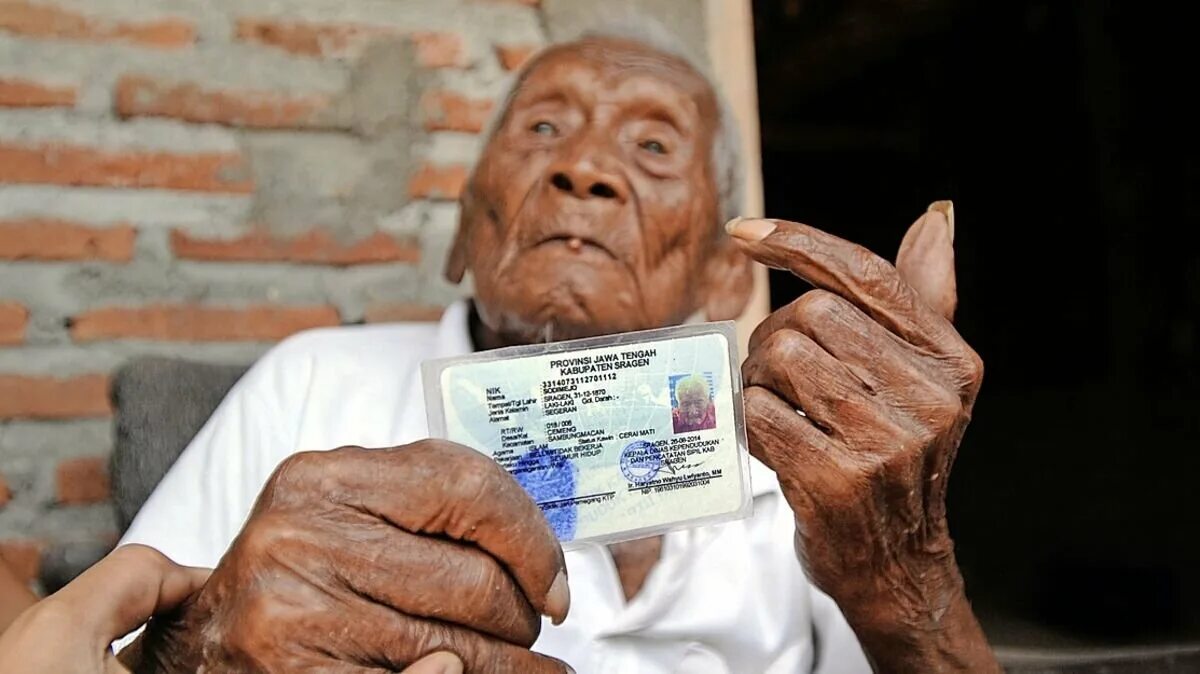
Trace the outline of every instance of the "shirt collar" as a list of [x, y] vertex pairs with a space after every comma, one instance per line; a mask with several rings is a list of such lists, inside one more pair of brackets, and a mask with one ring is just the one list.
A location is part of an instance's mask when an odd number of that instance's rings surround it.
[[439, 358], [465, 355], [475, 351], [470, 335], [469, 322], [470, 300], [463, 299], [455, 302], [446, 308], [438, 325], [434, 347], [434, 357]]

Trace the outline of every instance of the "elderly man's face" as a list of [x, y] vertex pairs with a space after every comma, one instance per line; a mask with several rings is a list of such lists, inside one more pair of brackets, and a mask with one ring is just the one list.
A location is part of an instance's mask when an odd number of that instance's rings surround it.
[[474, 274], [477, 306], [485, 326], [515, 342], [559, 339], [648, 328], [681, 322], [699, 309], [715, 320], [738, 315], [750, 289], [749, 265], [722, 233], [711, 155], [719, 118], [715, 96], [705, 80], [684, 62], [636, 43], [607, 39], [594, 39], [554, 48], [539, 58], [520, 82], [509, 107], [479, 161], [463, 201], [462, 223], [446, 273], [456, 281], [468, 267]]
[[701, 388], [690, 388], [677, 393], [679, 411], [685, 422], [695, 425], [702, 422], [707, 412], [711, 402], [707, 389]]

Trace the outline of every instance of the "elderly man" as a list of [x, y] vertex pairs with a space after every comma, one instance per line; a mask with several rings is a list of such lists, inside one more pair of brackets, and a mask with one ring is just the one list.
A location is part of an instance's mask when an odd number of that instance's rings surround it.
[[716, 424], [716, 412], [709, 389], [709, 384], [703, 376], [694, 374], [681, 378], [675, 385], [676, 406], [672, 411], [672, 424], [674, 433], [683, 433], [715, 428]]
[[[524, 70], [501, 112], [463, 197], [461, 223], [447, 266], [450, 280], [474, 274], [475, 298], [449, 308], [438, 327], [401, 324], [319, 330], [294, 337], [267, 354], [235, 388], [156, 490], [124, 539], [154, 546], [179, 563], [217, 569], [183, 611], [151, 622], [140, 643], [144, 667], [178, 671], [395, 671], [431, 652], [450, 649], [479, 672], [642, 672], [858, 672], [874, 666], [889, 672], [998, 670], [965, 596], [943, 513], [947, 477], [980, 383], [981, 362], [948, 322], [954, 295], [949, 209], [933, 208], [909, 230], [896, 268], [866, 250], [801, 224], [735, 219], [728, 237], [719, 225], [737, 210], [730, 123], [707, 79], [682, 58], [635, 40], [594, 36], [546, 50]], [[596, 545], [563, 554], [543, 516], [514, 480], [493, 462], [468, 448], [428, 438], [418, 366], [425, 359], [502, 346], [667, 326], [698, 316], [726, 320], [741, 312], [750, 290], [750, 258], [793, 271], [818, 287], [758, 326], [743, 371], [755, 497], [753, 518], [604, 548]]]

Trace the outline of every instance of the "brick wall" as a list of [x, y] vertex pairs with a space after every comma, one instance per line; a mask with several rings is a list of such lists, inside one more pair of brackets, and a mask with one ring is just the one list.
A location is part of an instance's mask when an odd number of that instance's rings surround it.
[[107, 458], [111, 445], [108, 379], [119, 364], [140, 354], [168, 354], [206, 361], [248, 363], [281, 337], [308, 328], [366, 321], [435, 320], [444, 305], [465, 291], [442, 283], [439, 272], [457, 217], [455, 202], [479, 145], [479, 133], [508, 74], [543, 45], [631, 7], [650, 14], [680, 32], [693, 49], [703, 50], [703, 0], [631, 0], [603, 3], [544, 0], [0, 0], [0, 554], [25, 577], [55, 585], [108, 549], [118, 535], [108, 497]]

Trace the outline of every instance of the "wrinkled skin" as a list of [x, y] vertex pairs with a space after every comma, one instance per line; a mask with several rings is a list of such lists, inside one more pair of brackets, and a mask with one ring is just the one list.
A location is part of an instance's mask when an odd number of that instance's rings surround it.
[[873, 661], [886, 672], [999, 671], [965, 597], [946, 521], [945, 492], [950, 470], [982, 380], [982, 361], [949, 324], [955, 303], [952, 242], [953, 226], [948, 204], [935, 204], [909, 231], [895, 268], [869, 251], [802, 224], [762, 220], [736, 221], [730, 227], [748, 254], [769, 266], [790, 271], [817, 287], [768, 317], [754, 332], [743, 370], [747, 427], [752, 453], [775, 471], [797, 519], [796, 547], [812, 580], [837, 601]]
[[396, 671], [432, 652], [448, 651], [459, 655], [468, 671], [561, 674], [564, 664], [528, 651], [540, 630], [540, 614], [562, 621], [569, 604], [562, 553], [546, 521], [518, 484], [493, 461], [473, 450], [446, 441], [426, 440], [391, 449], [367, 450], [352, 447], [293, 455], [280, 465], [265, 485], [246, 525], [204, 587], [181, 612], [152, 621], [140, 645], [143, 651], [137, 671], [195, 672], [373, 672]]
[[476, 168], [463, 203], [462, 221], [446, 273], [456, 282], [468, 268], [475, 278], [475, 300], [488, 346], [558, 340], [677, 324], [701, 310], [713, 321], [737, 317], [751, 287], [749, 262], [720, 234], [718, 204], [710, 156], [719, 115], [715, 95], [704, 79], [685, 63], [630, 42], [593, 40], [549, 50], [523, 78]]
[[[800, 224], [772, 222], [773, 234], [756, 242], [754, 221], [741, 221], [732, 238], [722, 234], [711, 152], [718, 111], [712, 90], [685, 63], [636, 43], [594, 39], [548, 50], [526, 70], [464, 193], [460, 228], [446, 270], [453, 282], [472, 272], [476, 293], [470, 333], [479, 348], [660, 327], [700, 314], [714, 321], [740, 314], [751, 291], [750, 258], [791, 270], [821, 288], [774, 314], [758, 329], [745, 369], [747, 423], [754, 453], [776, 472], [798, 521], [798, 547], [814, 581], [836, 599], [873, 660], [882, 671], [992, 671], [996, 667], [964, 596], [945, 521], [944, 487], [982, 375], [979, 360], [943, 316], [953, 310], [953, 265], [948, 222], [940, 211], [924, 217], [907, 235], [899, 270], [861, 248]], [[530, 653], [541, 613], [561, 620], [567, 610], [561, 552], [541, 515], [512, 479], [482, 455], [449, 443], [426, 441], [398, 449], [296, 455], [271, 477], [244, 529], [195, 601], [171, 619], [155, 621], [147, 637], [147, 668], [187, 671], [202, 663], [220, 671], [389, 671], [441, 647], [461, 656], [468, 671], [561, 671], [562, 664]], [[660, 538], [613, 546], [625, 595], [634, 596], [660, 557]]]

